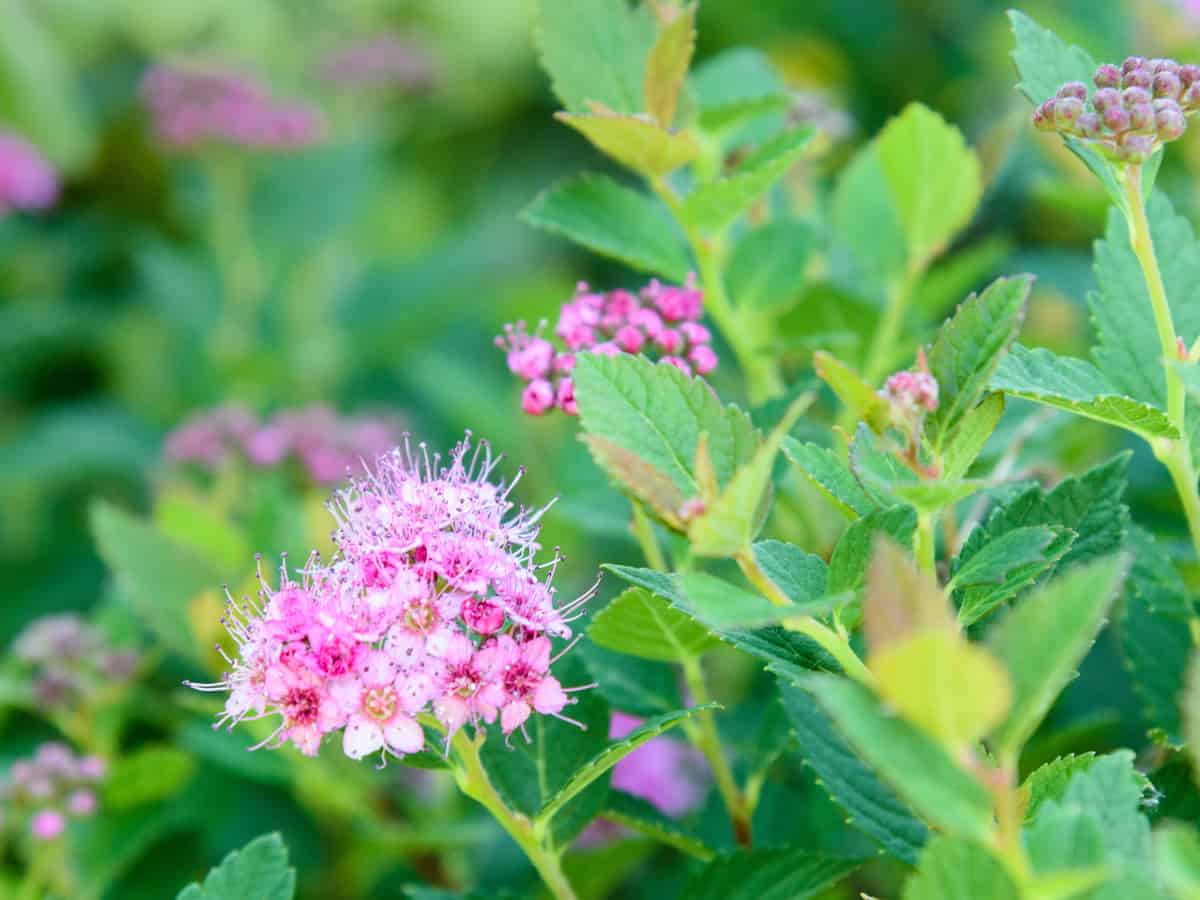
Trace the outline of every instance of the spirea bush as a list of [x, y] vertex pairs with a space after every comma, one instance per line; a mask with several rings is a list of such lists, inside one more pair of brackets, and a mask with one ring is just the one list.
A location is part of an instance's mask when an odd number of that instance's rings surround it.
[[[154, 844], [159, 822], [206, 801], [196, 757], [285, 788], [350, 847], [340, 866], [306, 896], [502, 897], [893, 898], [908, 900], [1189, 900], [1200, 897], [1200, 687], [1194, 583], [1200, 544], [1200, 243], [1157, 175], [1200, 105], [1200, 67], [1184, 60], [1130, 58], [1101, 64], [1019, 12], [1010, 12], [1026, 139], [1080, 159], [1107, 197], [1107, 226], [1094, 245], [1095, 288], [1087, 297], [1096, 339], [1085, 359], [1019, 342], [1039, 272], [991, 279], [966, 236], [997, 173], [941, 114], [914, 102], [852, 152], [838, 154], [806, 97], [798, 103], [764, 53], [734, 48], [695, 64], [697, 6], [668, 0], [541, 0], [536, 43], [561, 112], [594, 167], [550, 184], [520, 214], [527, 223], [619, 264], [564, 297], [555, 317], [519, 319], [493, 341], [464, 328], [461, 354], [491, 354], [512, 376], [509, 415], [527, 429], [569, 427], [622, 504], [640, 559], [589, 569], [554, 547], [549, 486], [581, 515], [589, 500], [545, 458], [505, 460], [481, 433], [438, 447], [389, 418], [350, 419], [320, 407], [262, 418], [233, 404], [195, 415], [170, 435], [150, 522], [97, 500], [90, 519], [98, 548], [137, 627], [57, 615], [32, 624], [15, 642], [0, 688], [61, 735], [8, 767], [0, 829], [23, 874], [4, 882], [20, 897], [104, 897], [115, 877], [104, 861]], [[176, 155], [284, 152], [327, 139], [328, 123], [317, 107], [279, 99], [247, 74], [162, 61], [140, 81], [152, 133]], [[203, 812], [229, 821], [228, 857], [178, 874], [179, 900], [287, 900], [304, 854], [271, 832], [246, 842], [235, 807]], [[405, 41], [381, 38], [349, 47], [322, 64], [331, 82], [426, 88], [437, 67]], [[1071, 683], [1099, 652], [1120, 659], [1111, 693], [1135, 697], [1140, 716], [1123, 743], [1095, 736], [1088, 716], [1068, 716]], [[0, 215], [48, 214], [59, 181], [26, 139], [0, 133]], [[1085, 465], [1053, 457], [1045, 433], [1083, 426], [1129, 432], [1131, 449]], [[1124, 498], [1133, 454], [1175, 491], [1154, 519], [1132, 517]], [[290, 527], [305, 552], [256, 564], [246, 534]], [[176, 717], [171, 739], [130, 746], [129, 733]], [[162, 692], [145, 676], [167, 665], [178, 687]], [[252, 310], [257, 275], [233, 279]], [[397, 859], [409, 866], [402, 884], [380, 876]]]

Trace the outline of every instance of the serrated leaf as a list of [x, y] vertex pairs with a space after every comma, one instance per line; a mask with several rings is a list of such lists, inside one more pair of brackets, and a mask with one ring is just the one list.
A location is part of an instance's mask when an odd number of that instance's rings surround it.
[[905, 884], [902, 900], [1022, 900], [1022, 895], [1012, 880], [1004, 864], [982, 845], [970, 841], [939, 836], [928, 844], [921, 855], [916, 872]]
[[555, 184], [537, 196], [521, 213], [522, 220], [529, 224], [552, 232], [635, 269], [682, 282], [692, 267], [687, 252], [675, 226], [661, 206], [643, 194], [621, 185], [607, 176], [594, 173], [584, 173]]
[[947, 506], [951, 506], [977, 493], [986, 486], [985, 482], [974, 480], [957, 480], [941, 479], [934, 481], [899, 482], [891, 485], [890, 492], [896, 500], [910, 505], [920, 512], [937, 513]]
[[195, 760], [189, 753], [166, 744], [148, 744], [121, 758], [113, 765], [104, 782], [104, 805], [106, 809], [125, 809], [165, 799], [175, 794], [183, 788], [195, 772]]
[[592, 354], [581, 354], [573, 374], [583, 430], [627, 449], [668, 476], [685, 496], [692, 497], [700, 493], [695, 471], [696, 450], [702, 433], [707, 435], [707, 449], [720, 486], [728, 484], [736, 470], [751, 459], [760, 442], [748, 416], [733, 406], [723, 406], [704, 381], [690, 377], [669, 365], [658, 365], [628, 353], [615, 358]]
[[680, 693], [678, 672], [672, 664], [643, 659], [610, 650], [585, 640], [576, 648], [597, 684], [597, 691], [610, 707], [646, 719], [682, 707], [684, 703]]
[[1091, 766], [1097, 758], [1094, 752], [1078, 754], [1069, 754], [1042, 765], [1028, 776], [1021, 787], [1025, 805], [1025, 820], [1029, 821], [1033, 819], [1042, 803], [1048, 800], [1060, 800], [1065, 793], [1067, 786], [1075, 775]]
[[709, 703], [664, 714], [643, 723], [621, 739], [610, 743], [590, 758], [577, 765], [573, 773], [555, 793], [549, 796], [536, 816], [535, 823], [536, 827], [545, 827], [567, 804], [615, 766], [622, 759], [647, 742], [679, 725], [698, 712], [718, 708], [717, 704]]
[[721, 855], [695, 873], [690, 880], [684, 894], [690, 900], [801, 900], [812, 897], [843, 878], [859, 865], [859, 860], [834, 857], [801, 848], [744, 850]]
[[1084, 360], [1058, 356], [1045, 349], [1030, 349], [1016, 344], [1001, 363], [990, 383], [990, 388], [1129, 430], [1148, 441], [1158, 438], [1178, 439], [1178, 432], [1161, 409], [1121, 393], [1100, 370]]
[[877, 508], [877, 504], [862, 488], [855, 477], [835, 452], [812, 443], [801, 443], [793, 438], [787, 438], [783, 443], [782, 449], [785, 456], [850, 519], [864, 516]]
[[594, 616], [588, 628], [588, 635], [597, 644], [619, 652], [646, 659], [669, 662], [679, 662], [697, 657], [718, 644], [718, 640], [689, 616], [673, 608], [664, 598], [643, 588], [629, 588]]
[[555, 117], [582, 134], [599, 150], [617, 162], [637, 173], [651, 177], [664, 176], [693, 160], [699, 152], [699, 146], [688, 131], [669, 131], [654, 121], [640, 115], [619, 114], [594, 104], [591, 112], [586, 114], [559, 112]]
[[727, 226], [760, 196], [772, 187], [800, 159], [814, 133], [811, 128], [795, 128], [774, 138], [744, 161], [732, 174], [717, 180], [700, 184], [683, 200], [682, 218], [694, 227], [708, 231], [717, 231]]
[[598, 466], [615, 481], [624, 487], [635, 498], [645, 504], [649, 511], [666, 524], [680, 531], [685, 530], [685, 524], [680, 517], [686, 498], [671, 477], [633, 452], [605, 438], [590, 434], [584, 434], [579, 437], [587, 447]]
[[1010, 9], [1008, 13], [1016, 43], [1011, 55], [1022, 80], [1017, 88], [1035, 105], [1053, 96], [1060, 86], [1069, 81], [1079, 81], [1090, 84], [1097, 65], [1087, 52], [1076, 46], [1069, 46], [1051, 31], [1040, 26], [1026, 14]]
[[[1017, 528], [1006, 533], [986, 544], [963, 565], [957, 569], [947, 586], [947, 591], [1003, 584], [1014, 570], [1041, 563], [1047, 562], [1046, 552], [1059, 538], [1062, 530], [1044, 525]], [[960, 621], [965, 617], [960, 612]]]
[[1003, 752], [1016, 753], [1036, 729], [1094, 641], [1105, 616], [1125, 577], [1127, 562], [1118, 555], [1076, 568], [1052, 581], [1021, 602], [988, 635], [987, 644], [1003, 663], [1013, 678], [1014, 698], [1009, 715], [993, 736], [993, 745]]
[[889, 449], [880, 446], [879, 437], [864, 423], [860, 422], [851, 441], [849, 451], [849, 465], [854, 476], [864, 490], [879, 506], [893, 506], [900, 502], [895, 492], [897, 486], [904, 484], [916, 485], [919, 481], [916, 473]]
[[761, 114], [785, 108], [790, 100], [786, 86], [765, 54], [755, 48], [735, 47], [716, 54], [706, 59], [695, 68], [689, 80], [690, 89], [696, 100], [701, 125], [707, 129], [719, 129]]
[[929, 836], [929, 829], [914, 816], [906, 804], [853, 751], [809, 692], [789, 679], [780, 678], [780, 687], [784, 707], [793, 726], [802, 758], [814, 770], [820, 783], [830, 795], [850, 816], [850, 824], [876, 840], [890, 855], [913, 865]]
[[676, 13], [674, 19], [661, 26], [647, 62], [644, 89], [647, 111], [662, 125], [669, 128], [673, 123], [680, 94], [693, 55], [696, 37], [695, 20], [697, 7], [693, 4]]
[[855, 420], [865, 422], [877, 433], [883, 432], [889, 424], [889, 405], [873, 387], [851, 368], [831, 354], [823, 351], [813, 353], [813, 367], [819, 377], [827, 383], [847, 410], [852, 412]]
[[963, 479], [999, 423], [1005, 409], [1004, 394], [994, 392], [978, 405], [964, 414], [955, 433], [948, 439], [943, 451], [943, 477], [949, 480]]
[[610, 0], [540, 0], [538, 26], [536, 35], [542, 63], [550, 76], [555, 93], [570, 112], [586, 110], [588, 101], [599, 102], [619, 112], [634, 113], [645, 111], [643, 92], [647, 57], [655, 40], [655, 28], [648, 9]]
[[712, 860], [716, 854], [698, 838], [689, 833], [675, 820], [667, 816], [650, 803], [642, 798], [615, 789], [610, 791], [608, 803], [601, 814], [603, 818], [624, 826], [658, 842], [674, 848], [688, 855], [704, 861]]
[[828, 567], [822, 559], [795, 546], [781, 541], [768, 540], [755, 543], [752, 548], [753, 557], [765, 575], [800, 609], [826, 596], [828, 585]]
[[976, 405], [986, 388], [992, 374], [1019, 333], [1033, 279], [1027, 275], [998, 279], [980, 294], [968, 297], [939, 331], [928, 355], [929, 370], [938, 383], [939, 390], [938, 407], [926, 417], [925, 434], [936, 453], [941, 453], [968, 412]]
[[987, 838], [992, 828], [992, 806], [990, 797], [978, 781], [958, 767], [951, 757], [934, 741], [906, 722], [887, 713], [880, 703], [865, 687], [843, 677], [811, 673], [802, 681], [854, 750], [926, 820], [949, 834], [982, 840]]
[[176, 900], [275, 900], [291, 900], [295, 891], [295, 870], [289, 866], [287, 850], [278, 832], [256, 838], [241, 849], [230, 852], [219, 865], [210, 871], [202, 884], [193, 883], [181, 891]]
[[815, 236], [812, 227], [802, 222], [785, 220], [771, 222], [746, 232], [733, 247], [726, 274], [727, 289], [734, 303], [743, 308], [777, 311], [792, 304], [800, 297], [806, 281], [806, 267]]
[[737, 470], [728, 484], [702, 514], [690, 523], [688, 531], [692, 551], [699, 556], [734, 556], [747, 550], [763, 525], [770, 498], [772, 471], [783, 441], [795, 423], [811, 404], [814, 395], [806, 394], [793, 401], [785, 414], [755, 452], [751, 459]]
[[885, 534], [902, 546], [911, 546], [916, 524], [916, 512], [909, 506], [896, 506], [872, 512], [851, 524], [842, 535], [834, 549], [830, 559], [828, 589], [831, 594], [840, 594], [858, 589], [863, 585], [877, 535]]
[[817, 598], [802, 607], [778, 606], [756, 593], [749, 592], [717, 577], [705, 573], [687, 572], [674, 577], [680, 597], [679, 604], [697, 620], [718, 633], [739, 629], [752, 629], [778, 623], [794, 617], [827, 611], [834, 601], [828, 597]]

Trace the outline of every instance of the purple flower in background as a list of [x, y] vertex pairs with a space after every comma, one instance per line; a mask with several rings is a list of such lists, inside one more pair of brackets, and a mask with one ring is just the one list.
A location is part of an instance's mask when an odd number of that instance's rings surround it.
[[0, 784], [0, 800], [4, 813], [0, 821], [13, 824], [27, 820], [30, 834], [38, 841], [46, 842], [55, 840], [62, 836], [70, 818], [88, 818], [95, 814], [98, 804], [96, 789], [108, 768], [100, 757], [76, 755], [65, 743], [47, 742], [38, 746], [32, 756], [14, 761]]
[[197, 463], [209, 469], [216, 469], [232, 459], [242, 457], [255, 466], [262, 468], [276, 467], [295, 457], [314, 482], [328, 484], [339, 480], [364, 460], [373, 460], [395, 445], [403, 432], [402, 422], [386, 417], [342, 417], [326, 406], [313, 406], [279, 412], [266, 421], [261, 421], [250, 411], [238, 406], [226, 406], [200, 412], [190, 417], [166, 437], [165, 454], [176, 461]]
[[328, 56], [321, 67], [321, 74], [328, 80], [344, 87], [394, 87], [411, 91], [428, 89], [436, 77], [436, 67], [427, 50], [415, 41], [392, 35], [382, 35], [353, 43], [339, 49]]
[[25, 627], [12, 643], [12, 657], [28, 668], [34, 696], [43, 709], [48, 710], [87, 701], [98, 693], [102, 693], [130, 680], [138, 668], [141, 656], [134, 647], [114, 647], [105, 632], [72, 613], [63, 613], [40, 617]]
[[189, 149], [205, 143], [222, 143], [248, 147], [284, 149], [302, 147], [318, 142], [325, 134], [325, 119], [318, 109], [305, 104], [274, 99], [256, 79], [228, 70], [159, 64], [150, 68], [143, 78], [140, 89], [142, 97], [152, 115], [154, 131], [163, 142], [176, 149]]
[[0, 132], [0, 218], [11, 210], [43, 210], [51, 207], [58, 198], [59, 184], [55, 171], [30, 143], [13, 134]]

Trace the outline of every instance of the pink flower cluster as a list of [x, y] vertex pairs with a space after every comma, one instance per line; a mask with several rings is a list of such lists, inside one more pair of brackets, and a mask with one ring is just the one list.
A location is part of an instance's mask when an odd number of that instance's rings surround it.
[[95, 756], [77, 756], [67, 745], [57, 742], [48, 742], [40, 745], [32, 757], [14, 761], [0, 787], [0, 799], [14, 820], [28, 818], [30, 832], [37, 841], [50, 841], [59, 838], [66, 829], [68, 817], [85, 818], [94, 814], [98, 806], [95, 788], [107, 770], [104, 760]]
[[12, 645], [13, 657], [30, 668], [35, 700], [45, 710], [86, 701], [101, 691], [107, 692], [132, 678], [141, 657], [135, 649], [113, 647], [102, 632], [72, 612], [41, 617], [28, 625], [17, 637]]
[[227, 70], [159, 64], [152, 67], [144, 76], [141, 85], [141, 94], [152, 116], [155, 133], [166, 144], [177, 149], [188, 149], [206, 143], [219, 143], [258, 148], [298, 148], [318, 142], [325, 133], [325, 121], [319, 110], [305, 104], [275, 100], [257, 80]]
[[363, 460], [373, 459], [395, 444], [401, 432], [400, 422], [380, 417], [342, 418], [328, 407], [316, 406], [280, 411], [266, 421], [260, 421], [249, 410], [234, 406], [225, 406], [196, 413], [167, 436], [165, 450], [168, 457], [181, 462], [195, 462], [211, 469], [219, 468], [234, 456], [241, 455], [253, 465], [268, 468], [280, 465], [290, 458], [296, 458], [315, 482], [326, 484], [337, 481]]
[[891, 375], [886, 382], [884, 388], [880, 393], [883, 398], [891, 402], [901, 413], [908, 415], [936, 410], [939, 402], [939, 388], [936, 379], [926, 371], [912, 371], [904, 370]]
[[506, 326], [504, 335], [496, 339], [497, 346], [506, 351], [508, 368], [527, 383], [522, 398], [523, 411], [536, 416], [556, 407], [571, 415], [577, 414], [572, 375], [577, 353], [586, 351], [613, 356], [623, 353], [641, 354], [676, 367], [687, 374], [707, 375], [719, 364], [711, 345], [712, 334], [700, 321], [703, 310], [703, 296], [691, 274], [683, 286], [665, 285], [653, 279], [638, 295], [620, 288], [606, 293], [593, 292], [581, 281], [573, 298], [562, 307], [554, 332], [565, 348], [560, 349], [542, 335], [546, 322], [530, 334], [524, 322]]
[[0, 132], [0, 218], [12, 210], [43, 210], [53, 205], [58, 198], [59, 184], [54, 170], [32, 145], [15, 134]]
[[380, 87], [396, 87], [414, 91], [429, 88], [435, 76], [435, 68], [429, 54], [418, 43], [392, 35], [384, 35], [367, 40], [353, 43], [334, 52], [325, 60], [321, 72], [328, 81], [349, 87], [375, 86]]
[[417, 715], [430, 712], [448, 738], [464, 725], [499, 720], [505, 735], [521, 728], [533, 712], [562, 718], [571, 693], [553, 675], [551, 637], [570, 638], [571, 624], [595, 590], [560, 606], [550, 585], [559, 559], [540, 565], [534, 561], [541, 511], [516, 510], [508, 498], [516, 482], [494, 483], [490, 479], [497, 462], [486, 445], [471, 446], [469, 434], [445, 460], [405, 445], [378, 459], [374, 470], [337, 493], [330, 506], [338, 523], [333, 537], [339, 551], [328, 566], [312, 557], [296, 583], [283, 565], [277, 590], [264, 583], [259, 602], [230, 603], [226, 624], [238, 647], [221, 682], [193, 687], [230, 693], [217, 725], [278, 714], [281, 724], [260, 746], [291, 742], [307, 755], [315, 755], [324, 736], [341, 729], [343, 752], [355, 760], [376, 752], [398, 756], [420, 751], [427, 741]]

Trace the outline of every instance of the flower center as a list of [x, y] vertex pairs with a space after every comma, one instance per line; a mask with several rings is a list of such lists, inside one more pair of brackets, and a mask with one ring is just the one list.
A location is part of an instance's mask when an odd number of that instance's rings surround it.
[[313, 688], [299, 688], [291, 691], [285, 697], [283, 704], [283, 712], [289, 723], [299, 725], [308, 725], [316, 722], [320, 701], [319, 693]]
[[364, 692], [362, 700], [362, 710], [369, 717], [379, 722], [384, 722], [390, 720], [396, 711], [398, 704], [398, 695], [394, 688], [389, 685], [387, 686], [369, 688]]

